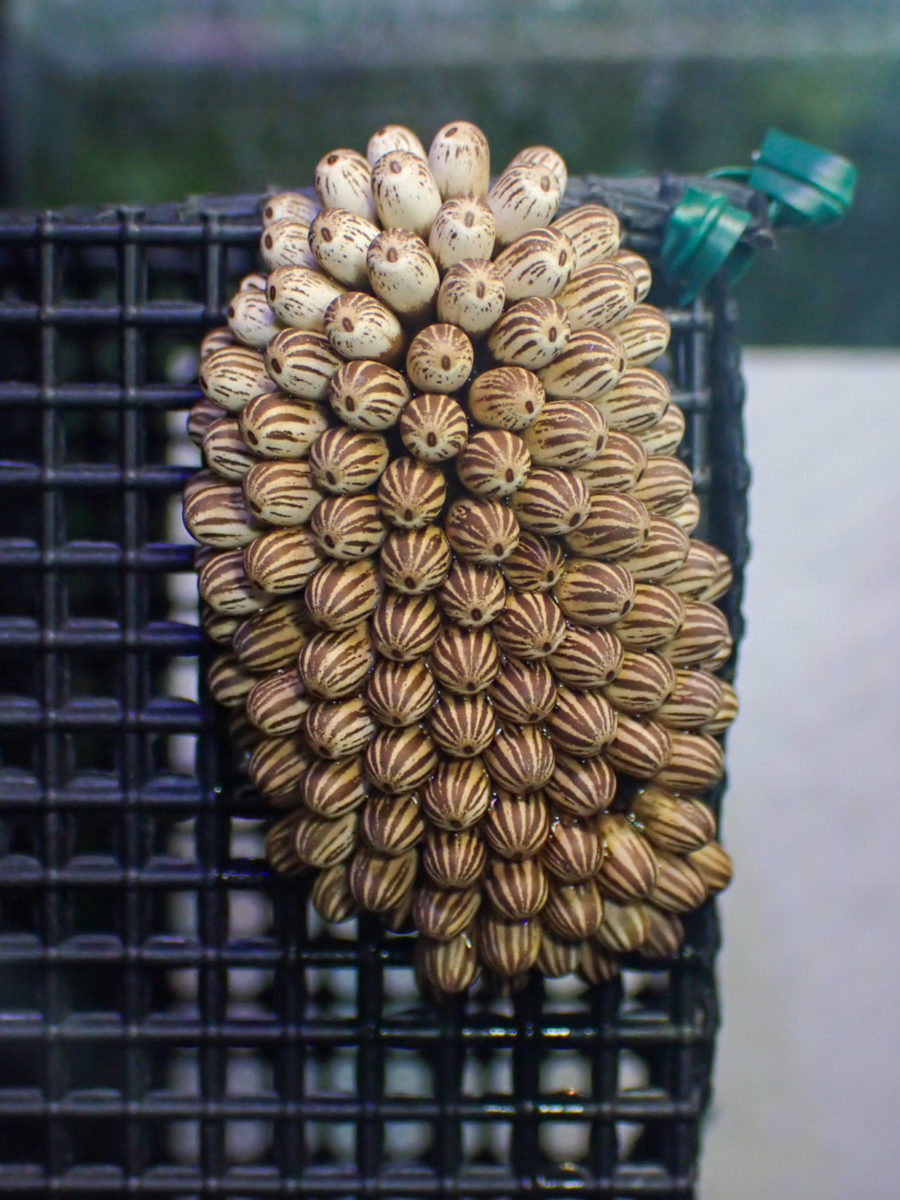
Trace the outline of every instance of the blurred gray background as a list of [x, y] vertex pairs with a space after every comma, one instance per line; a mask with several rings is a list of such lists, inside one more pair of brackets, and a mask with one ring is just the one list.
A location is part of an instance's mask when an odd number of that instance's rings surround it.
[[754, 554], [748, 577], [748, 630], [738, 678], [744, 709], [729, 741], [730, 786], [723, 831], [739, 872], [724, 900], [723, 1027], [718, 1056], [716, 1098], [707, 1128], [702, 1194], [706, 1200], [831, 1200], [900, 1194], [895, 1127], [900, 1111], [896, 944], [900, 836], [895, 797], [899, 775], [900, 474], [899, 237], [900, 4], [886, 0], [761, 0], [743, 7], [721, 0], [492, 0], [253, 0], [7, 0], [0, 25], [1, 203], [17, 207], [173, 200], [190, 193], [254, 192], [269, 184], [306, 185], [318, 158], [336, 145], [364, 146], [370, 131], [392, 119], [412, 125], [426, 141], [447, 120], [466, 117], [483, 125], [499, 167], [523, 144], [547, 141], [563, 153], [572, 172], [696, 172], [745, 163], [771, 125], [854, 158], [861, 171], [856, 204], [843, 225], [829, 232], [788, 235], [739, 285], [747, 378]]

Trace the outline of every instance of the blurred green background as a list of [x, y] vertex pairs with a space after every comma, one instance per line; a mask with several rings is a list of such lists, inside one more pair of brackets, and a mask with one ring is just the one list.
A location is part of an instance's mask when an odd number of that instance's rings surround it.
[[746, 163], [771, 125], [853, 158], [861, 173], [851, 216], [836, 230], [783, 236], [776, 256], [757, 263], [741, 286], [744, 337], [756, 344], [894, 345], [900, 328], [900, 302], [892, 285], [900, 268], [896, 199], [900, 191], [900, 4], [891, 0], [759, 0], [750, 7], [719, 0], [252, 0], [9, 0], [2, 10], [3, 204], [20, 208], [178, 199], [190, 193], [254, 192], [270, 184], [308, 185], [318, 157], [337, 145], [364, 147], [370, 132], [388, 120], [408, 123], [428, 142], [437, 127], [454, 118], [473, 119], [487, 131], [498, 170], [524, 143], [547, 142], [563, 153], [573, 173], [699, 173], [721, 165]]

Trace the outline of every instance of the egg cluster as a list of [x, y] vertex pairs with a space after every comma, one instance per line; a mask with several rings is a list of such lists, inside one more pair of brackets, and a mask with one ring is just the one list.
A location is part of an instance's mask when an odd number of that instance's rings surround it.
[[255, 787], [282, 815], [268, 832], [267, 857], [279, 873], [315, 872], [311, 901], [325, 920], [339, 923], [361, 910], [382, 914], [390, 929], [417, 932], [420, 977], [439, 992], [462, 992], [481, 971], [513, 979], [534, 967], [551, 977], [578, 970], [592, 982], [611, 978], [626, 952], [666, 958], [681, 945], [681, 916], [728, 883], [731, 868], [702, 795], [723, 775], [721, 735], [737, 713], [735, 692], [717, 673], [733, 649], [727, 622], [715, 602], [730, 587], [731, 569], [725, 554], [692, 536], [701, 514], [690, 471], [676, 455], [686, 423], [656, 363], [671, 333], [663, 313], [644, 302], [652, 279], [646, 260], [620, 246], [620, 223], [611, 211], [591, 203], [556, 216], [567, 175], [561, 156], [543, 145], [522, 150], [491, 185], [488, 142], [479, 128], [460, 120], [441, 128], [426, 151], [412, 130], [389, 125], [372, 136], [366, 155], [340, 148], [321, 158], [314, 177], [317, 197], [283, 192], [264, 203], [260, 249], [267, 273], [248, 276], [201, 348], [200, 399], [187, 424], [207, 463], [184, 487], [184, 524], [196, 539], [203, 626], [222, 649], [207, 674], [211, 695], [233, 712], [231, 731]]

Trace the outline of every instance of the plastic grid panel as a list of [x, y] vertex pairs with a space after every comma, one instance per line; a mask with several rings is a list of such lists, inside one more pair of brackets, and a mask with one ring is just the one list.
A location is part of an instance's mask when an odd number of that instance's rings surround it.
[[[713, 966], [718, 933], [712, 904], [687, 921], [688, 942], [675, 963], [633, 970], [603, 989], [537, 980], [515, 995], [423, 1004], [412, 977], [410, 939], [386, 936], [367, 918], [333, 936], [307, 920], [297, 884], [269, 878], [261, 854], [266, 812], [250, 789], [238, 783], [211, 704], [197, 690], [198, 637], [190, 549], [180, 525], [178, 492], [198, 462], [181, 433], [184, 412], [195, 399], [196, 346], [203, 331], [216, 323], [240, 276], [256, 266], [256, 199], [239, 198], [177, 207], [5, 218], [0, 225], [3, 445], [0, 466], [0, 942], [0, 1194], [201, 1196], [404, 1197], [692, 1197], [695, 1190], [701, 1116], [708, 1101], [717, 1006]], [[713, 517], [704, 532], [742, 565], [746, 552], [740, 373], [733, 307], [718, 291], [688, 311], [672, 311], [671, 379], [689, 420], [684, 452]], [[620, 184], [575, 180], [567, 199], [607, 202], [627, 220], [631, 243], [653, 258], [673, 181]], [[739, 635], [739, 583], [725, 606]]]

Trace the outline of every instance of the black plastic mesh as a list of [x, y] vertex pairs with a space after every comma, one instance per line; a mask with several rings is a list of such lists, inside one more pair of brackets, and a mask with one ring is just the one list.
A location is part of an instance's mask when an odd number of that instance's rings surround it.
[[[199, 459], [183, 433], [184, 412], [195, 399], [196, 344], [257, 258], [256, 197], [166, 207], [0, 218], [0, 487], [0, 1195], [322, 1197], [692, 1197], [696, 1182], [700, 1119], [708, 1100], [717, 1006], [713, 969], [718, 930], [712, 904], [687, 920], [688, 941], [676, 962], [649, 969], [639, 963], [606, 988], [537, 980], [513, 997], [479, 996], [438, 1006], [421, 1000], [412, 976], [410, 939], [387, 936], [369, 919], [329, 936], [309, 919], [297, 884], [270, 878], [261, 851], [267, 813], [249, 788], [237, 785], [212, 705], [197, 690], [196, 588], [177, 493]], [[709, 300], [672, 312], [671, 379], [689, 420], [684, 452], [711, 516], [700, 532], [725, 548], [740, 569], [746, 556], [741, 373], [730, 297], [717, 290]], [[575, 180], [569, 200], [600, 199], [625, 215], [632, 244], [653, 258], [675, 181], [614, 184]], [[739, 583], [725, 601], [737, 635]]]

